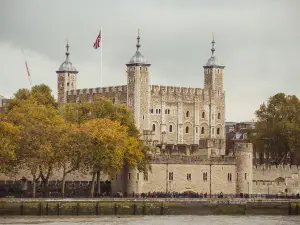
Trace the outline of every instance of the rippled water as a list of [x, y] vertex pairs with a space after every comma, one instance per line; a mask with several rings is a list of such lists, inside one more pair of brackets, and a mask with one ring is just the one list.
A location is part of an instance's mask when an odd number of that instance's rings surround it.
[[240, 224], [245, 225], [285, 225], [300, 224], [300, 216], [132, 216], [110, 217], [107, 216], [103, 217], [36, 217], [27, 217], [19, 218], [21, 217], [0, 218], [0, 224], [18, 224], [16, 225], [25, 224], [59, 225], [92, 225], [96, 224], [107, 225], [115, 225], [119, 224], [130, 225], [198, 225], [236, 225]]

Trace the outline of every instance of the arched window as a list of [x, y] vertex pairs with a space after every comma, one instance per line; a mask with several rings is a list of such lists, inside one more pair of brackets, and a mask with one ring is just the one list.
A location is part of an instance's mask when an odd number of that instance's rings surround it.
[[217, 128], [217, 135], [221, 134], [220, 133], [220, 128]]
[[186, 117], [189, 117], [189, 111], [186, 112]]
[[153, 109], [150, 109], [150, 113], [153, 114]]
[[201, 134], [204, 134], [204, 127], [202, 127], [201, 130]]
[[156, 128], [154, 123], [152, 126], [152, 131], [155, 131]]
[[168, 114], [170, 114], [170, 110], [168, 108]]
[[172, 132], [172, 125], [169, 125], [169, 132]]
[[205, 118], [205, 112], [202, 112], [202, 118]]
[[186, 133], [189, 133], [189, 127], [186, 127]]
[[220, 113], [218, 113], [218, 119], [220, 119]]
[[168, 112], [167, 108], [165, 111], [165, 114], [169, 113]]

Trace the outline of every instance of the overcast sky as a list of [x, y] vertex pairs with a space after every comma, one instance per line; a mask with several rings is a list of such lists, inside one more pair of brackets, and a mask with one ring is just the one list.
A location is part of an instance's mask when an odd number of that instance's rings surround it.
[[57, 77], [55, 72], [65, 58], [65, 37], [69, 38], [71, 63], [79, 70], [77, 88], [84, 88], [100, 87], [100, 51], [95, 51], [92, 47], [101, 25], [104, 33], [103, 46], [103, 86], [126, 84], [126, 64], [134, 53], [138, 27], [141, 31], [141, 51], [151, 65], [151, 84], [203, 87], [203, 66], [211, 55], [211, 35], [215, 32], [216, 52], [219, 62], [225, 65], [226, 121], [248, 121], [254, 118], [254, 111], [270, 96], [280, 92], [300, 96], [299, 54], [300, 50], [300, 0], [272, 0], [200, 1], [168, 0], [144, 1], [140, 0], [114, 1], [74, 1], [64, 1], [60, 0], [42, 1], [25, 0], [27, 1], [0, 0], [0, 95], [10, 97], [20, 88], [29, 88], [24, 61], [26, 57], [31, 71], [33, 84], [45, 83], [51, 87], [56, 97], [57, 91]]

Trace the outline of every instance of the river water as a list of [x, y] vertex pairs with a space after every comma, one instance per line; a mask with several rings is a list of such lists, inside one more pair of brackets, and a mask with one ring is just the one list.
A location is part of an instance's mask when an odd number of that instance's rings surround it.
[[0, 218], [0, 224], [14, 224], [19, 225], [23, 224], [48, 225], [94, 225], [98, 224], [103, 225], [115, 225], [119, 224], [130, 225], [241, 225], [287, 225], [300, 224], [300, 216], [122, 216], [118, 217], [116, 216], [112, 217], [106, 216], [101, 217], [34, 217], [8, 217]]

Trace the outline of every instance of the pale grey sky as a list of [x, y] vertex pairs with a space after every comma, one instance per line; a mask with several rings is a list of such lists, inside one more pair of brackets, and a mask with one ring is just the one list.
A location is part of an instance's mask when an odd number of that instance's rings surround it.
[[135, 51], [137, 28], [141, 29], [141, 51], [151, 65], [151, 83], [155, 84], [194, 87], [203, 87], [203, 66], [211, 55], [211, 33], [215, 32], [216, 52], [219, 62], [225, 65], [226, 113], [226, 121], [243, 121], [253, 119], [255, 110], [270, 96], [279, 92], [300, 96], [300, 75], [298, 71], [300, 46], [300, 1], [296, 0], [227, 0], [196, 1], [172, 0], [152, 0], [102, 1], [96, 0], [80, 1], [74, 0], [28, 1], [0, 0], [0, 94], [10, 98], [19, 88], [29, 87], [22, 49], [30, 67], [33, 84], [45, 83], [53, 89], [53, 94], [56, 95], [56, 71], [65, 58], [65, 37], [68, 37], [70, 46], [70, 59], [79, 71], [77, 88], [90, 88], [100, 86], [100, 51], [95, 51], [92, 47], [101, 25], [104, 31], [103, 52], [103, 76], [104, 86], [126, 84], [126, 64]]

